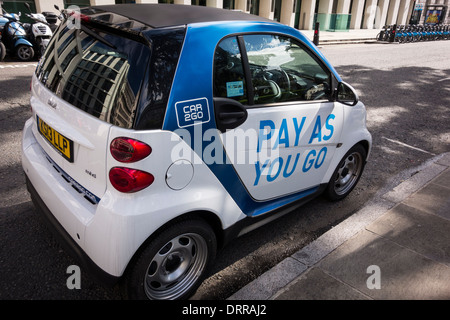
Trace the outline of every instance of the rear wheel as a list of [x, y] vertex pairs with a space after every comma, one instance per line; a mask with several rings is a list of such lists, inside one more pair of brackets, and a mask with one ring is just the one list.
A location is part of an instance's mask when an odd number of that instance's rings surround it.
[[34, 56], [34, 51], [32, 47], [25, 45], [19, 45], [16, 49], [16, 56], [22, 61], [30, 61]]
[[128, 298], [135, 299], [171, 300], [187, 299], [192, 295], [202, 282], [210, 265], [214, 259], [216, 252], [216, 237], [210, 226], [201, 219], [192, 219], [179, 222], [160, 232], [154, 239], [150, 241], [140, 254], [135, 263], [129, 270], [124, 284]]
[[343, 158], [335, 170], [325, 192], [329, 199], [334, 201], [343, 199], [351, 192], [358, 182], [362, 174], [365, 164], [367, 154], [363, 146], [359, 144], [351, 148]]
[[6, 49], [3, 43], [3, 42], [0, 41], [0, 62], [3, 61], [6, 55]]

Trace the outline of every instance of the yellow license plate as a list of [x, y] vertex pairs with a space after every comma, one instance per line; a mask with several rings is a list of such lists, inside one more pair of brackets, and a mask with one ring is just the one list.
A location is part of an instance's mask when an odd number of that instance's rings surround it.
[[37, 120], [37, 124], [38, 130], [43, 136], [64, 158], [70, 162], [73, 162], [73, 141], [72, 141], [64, 136], [44, 122], [43, 120], [36, 116]]

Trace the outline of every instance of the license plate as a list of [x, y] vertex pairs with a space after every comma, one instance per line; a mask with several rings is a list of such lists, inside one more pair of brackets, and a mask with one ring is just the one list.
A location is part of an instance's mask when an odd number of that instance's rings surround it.
[[37, 120], [37, 126], [38, 130], [46, 140], [50, 142], [50, 143], [61, 155], [64, 158], [70, 162], [73, 162], [73, 141], [72, 141], [64, 136], [44, 122], [43, 120], [36, 116]]

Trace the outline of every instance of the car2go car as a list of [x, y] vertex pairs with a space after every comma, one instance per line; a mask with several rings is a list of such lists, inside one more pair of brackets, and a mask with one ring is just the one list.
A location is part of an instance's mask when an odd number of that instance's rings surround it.
[[200, 284], [219, 247], [228, 241], [298, 206], [324, 191], [333, 201], [345, 197], [358, 182], [371, 148], [371, 136], [365, 125], [365, 108], [351, 87], [345, 83], [313, 44], [295, 29], [253, 15], [205, 7], [166, 5], [117, 5], [87, 8], [63, 21], [33, 75], [31, 103], [33, 116], [26, 122], [23, 133], [23, 165], [29, 190], [35, 204], [87, 266], [108, 282], [122, 279], [129, 298], [180, 299], [189, 297]]

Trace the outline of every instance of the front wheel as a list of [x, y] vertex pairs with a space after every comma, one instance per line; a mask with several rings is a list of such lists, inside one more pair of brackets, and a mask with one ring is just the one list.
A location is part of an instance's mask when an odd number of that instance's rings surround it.
[[16, 56], [22, 61], [30, 61], [34, 56], [34, 51], [32, 47], [31, 46], [23, 45], [18, 45], [16, 49]]
[[127, 273], [124, 285], [127, 297], [133, 299], [170, 300], [180, 300], [189, 298], [200, 285], [206, 275], [207, 270], [214, 259], [216, 254], [216, 239], [215, 234], [211, 228], [205, 221], [199, 219], [183, 220], [170, 226], [162, 231], [147, 244]]
[[351, 192], [358, 182], [362, 174], [365, 164], [367, 154], [366, 151], [362, 145], [358, 144], [351, 148], [339, 163], [333, 174], [325, 192], [326, 195], [330, 200], [335, 201], [343, 199]]

